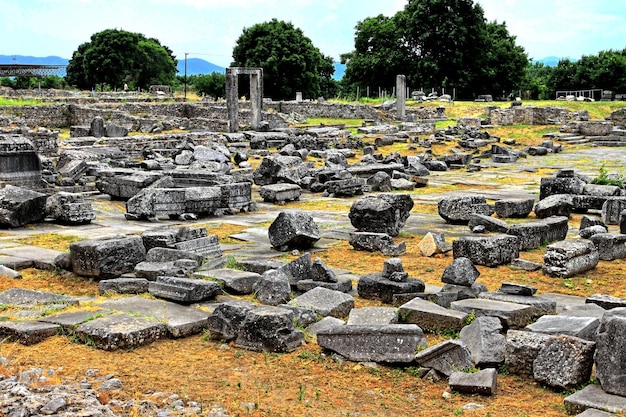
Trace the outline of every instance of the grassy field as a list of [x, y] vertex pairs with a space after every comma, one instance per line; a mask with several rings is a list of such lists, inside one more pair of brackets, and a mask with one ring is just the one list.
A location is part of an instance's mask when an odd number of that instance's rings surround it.
[[[374, 366], [336, 360], [309, 337], [307, 345], [289, 354], [250, 352], [200, 334], [180, 340], [164, 340], [129, 351], [104, 352], [58, 335], [34, 346], [23, 346], [16, 343], [0, 342], [0, 355], [10, 359], [11, 365], [0, 365], [0, 375], [11, 375], [32, 367], [55, 370], [55, 381], [83, 379], [87, 370], [97, 368], [100, 375], [112, 374], [122, 380], [123, 388], [102, 397], [124, 400], [152, 398], [157, 402], [157, 392], [176, 393], [184, 400], [200, 402], [207, 411], [212, 404], [222, 404], [231, 416], [450, 416], [495, 417], [564, 416], [563, 398], [571, 393], [552, 390], [529, 379], [508, 374], [506, 367], [499, 368], [497, 392], [491, 397], [472, 396], [453, 393], [448, 399], [441, 396], [448, 388], [446, 381], [428, 382], [419, 378], [415, 367]], [[601, 261], [596, 269], [569, 279], [550, 278], [539, 272], [516, 271], [506, 265], [495, 268], [478, 267], [481, 275], [478, 281], [495, 291], [503, 281], [517, 282], [538, 287], [538, 293], [553, 292], [582, 296], [603, 293], [626, 298], [626, 260], [608, 262]], [[27, 269], [20, 280], [0, 279], [0, 291], [18, 287], [84, 297], [97, 297], [97, 282], [65, 273]], [[339, 241], [316, 253], [331, 267], [349, 270], [355, 274], [379, 272], [386, 258], [380, 254], [354, 251], [347, 242]], [[406, 243], [407, 253], [402, 258], [405, 271], [429, 284], [438, 285], [444, 268], [451, 262], [451, 255], [427, 258], [420, 255], [417, 246], [423, 236], [402, 232], [398, 240]], [[493, 127], [489, 132], [503, 138], [513, 138], [523, 146], [539, 143], [546, 132], [556, 130], [558, 126], [520, 126]], [[523, 103], [527, 105], [546, 105], [588, 110], [593, 119], [602, 119], [626, 103], [608, 102], [591, 103], [548, 101]], [[348, 199], [312, 199], [291, 204], [289, 208], [345, 214], [351, 205]], [[77, 237], [51, 233], [27, 238], [18, 242], [65, 251]], [[549, 165], [527, 175], [513, 178], [494, 170], [494, 186], [536, 184], [539, 177], [548, 175], [554, 171]], [[480, 117], [485, 115], [485, 103], [457, 102], [445, 106], [451, 122], [461, 117]], [[438, 186], [415, 190], [414, 198], [470, 189], [476, 186], [449, 181]], [[244, 230], [243, 226], [231, 224], [226, 217], [221, 225], [202, 223], [225, 244], [234, 243], [230, 235]], [[359, 126], [362, 120], [309, 119], [308, 124]], [[384, 153], [414, 154], [420, 152], [404, 142], [383, 148]], [[420, 203], [412, 210], [415, 215], [436, 215], [436, 205]], [[523, 253], [525, 259], [541, 262], [545, 251], [544, 247]], [[427, 334], [429, 346], [456, 335]], [[356, 307], [379, 306], [383, 304], [355, 296]], [[467, 403], [478, 403], [484, 407], [469, 411], [463, 408]], [[110, 210], [120, 212], [125, 208], [119, 202], [110, 206]], [[573, 215], [570, 225], [580, 224], [580, 215]], [[443, 153], [449, 150], [434, 148], [433, 153]], [[440, 103], [424, 103], [415, 105], [436, 106]], [[126, 411], [131, 415], [139, 415], [137, 410]], [[508, 108], [509, 103], [493, 103]], [[577, 164], [584, 166], [586, 161], [582, 158]], [[2, 237], [11, 236], [8, 230]]]

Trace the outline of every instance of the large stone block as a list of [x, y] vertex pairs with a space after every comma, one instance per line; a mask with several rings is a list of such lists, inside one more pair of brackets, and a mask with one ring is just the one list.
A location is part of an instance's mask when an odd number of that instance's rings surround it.
[[30, 223], [38, 223], [43, 221], [46, 213], [45, 210], [47, 195], [27, 189], [10, 185], [6, 185], [4, 188], [0, 189], [0, 226], [5, 227], [20, 227]]
[[284, 251], [291, 249], [310, 249], [321, 237], [319, 228], [311, 215], [301, 212], [281, 212], [269, 227], [268, 234], [271, 245], [279, 250]]
[[565, 240], [548, 245], [544, 258], [543, 272], [551, 276], [558, 277], [570, 277], [595, 268], [599, 260], [599, 254], [593, 243], [589, 241], [581, 241]]
[[145, 259], [146, 253], [141, 236], [131, 236], [117, 239], [97, 240], [88, 240], [70, 243], [70, 254], [73, 272], [82, 276], [92, 277], [97, 279], [118, 277], [125, 273], [133, 271], [136, 265]]
[[297, 297], [289, 302], [290, 305], [310, 309], [322, 316], [331, 316], [339, 318], [346, 317], [354, 306], [354, 297], [343, 292], [336, 291], [321, 287], [316, 287]]
[[480, 214], [490, 216], [494, 213], [493, 207], [486, 203], [486, 198], [483, 196], [466, 195], [468, 196], [454, 196], [442, 198], [438, 203], [438, 212], [441, 217], [448, 222], [454, 224], [467, 224], [471, 218], [472, 214]]
[[574, 337], [568, 336], [559, 336], [551, 339], [546, 342], [539, 352], [533, 363], [533, 377], [538, 381], [549, 386], [561, 389], [571, 389], [589, 381], [593, 365], [593, 356], [595, 349], [595, 343]]
[[349, 215], [350, 220], [353, 226], [360, 231], [370, 232], [385, 233], [391, 236], [398, 236], [400, 230], [404, 225], [409, 216], [414, 203], [409, 194], [384, 194], [370, 195], [366, 196], [354, 202], [351, 207]]
[[366, 325], [334, 326], [317, 332], [317, 342], [322, 347], [336, 352], [352, 361], [359, 362], [365, 361], [397, 363], [411, 363], [414, 359], [418, 345], [422, 342], [423, 336], [422, 330], [418, 326], [411, 324], [391, 324], [387, 325]]
[[505, 337], [501, 334], [503, 327], [500, 321], [497, 317], [483, 316], [477, 318], [469, 325], [462, 328], [460, 334], [460, 340], [463, 341], [471, 352], [472, 362], [478, 367], [495, 367], [504, 363], [506, 342]]
[[433, 332], [444, 331], [459, 331], [464, 327], [468, 314], [464, 312], [447, 309], [432, 302], [419, 298], [415, 298], [399, 307], [398, 312], [401, 322], [415, 324], [424, 330]]
[[626, 346], [626, 307], [620, 307], [607, 311], [604, 315], [599, 326], [596, 338], [595, 369], [595, 375], [603, 389], [608, 393], [626, 397], [626, 349], [623, 348]]
[[244, 348], [255, 351], [265, 351], [281, 353], [286, 352], [291, 352], [304, 343], [304, 336], [302, 332], [295, 330], [293, 322], [294, 315], [290, 310], [277, 307], [267, 306], [261, 306], [249, 311], [241, 325], [239, 333], [236, 339], [236, 344]]
[[519, 239], [515, 236], [501, 234], [490, 236], [463, 236], [453, 242], [453, 254], [454, 258], [466, 257], [471, 260], [474, 264], [492, 267], [511, 263], [515, 259], [519, 257]]
[[125, 314], [112, 314], [86, 322], [77, 327], [75, 332], [77, 337], [84, 342], [92, 344], [97, 348], [109, 351], [113, 351], [119, 349], [131, 349], [151, 343], [159, 339], [166, 337], [167, 333], [165, 325], [155, 320], [140, 317], [136, 317]]

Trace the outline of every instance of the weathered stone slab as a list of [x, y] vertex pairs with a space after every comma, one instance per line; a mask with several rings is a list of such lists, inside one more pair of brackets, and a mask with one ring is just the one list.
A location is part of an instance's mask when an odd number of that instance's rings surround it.
[[390, 194], [382, 193], [374, 195], [368, 195], [359, 199], [352, 204], [349, 214], [351, 224], [359, 231], [385, 233], [391, 236], [398, 236], [400, 230], [404, 225], [409, 216], [414, 203], [409, 194]]
[[535, 204], [534, 211], [536, 216], [541, 219], [553, 216], [560, 216], [569, 217], [574, 207], [574, 204], [572, 196], [567, 194], [556, 194], [545, 197]]
[[47, 197], [45, 209], [47, 216], [56, 219], [56, 221], [63, 224], [76, 225], [89, 223], [96, 218], [91, 202], [85, 201], [84, 197], [80, 194], [76, 194], [63, 192], [60, 192]]
[[514, 330], [509, 330], [506, 335], [505, 363], [509, 372], [513, 374], [524, 375], [533, 375], [533, 363], [542, 347], [554, 336], [538, 333]]
[[174, 248], [182, 251], [191, 252], [200, 255], [205, 259], [214, 259], [222, 256], [222, 251], [219, 243], [219, 239], [217, 235], [212, 235], [208, 236], [204, 236], [193, 239], [180, 241], [174, 244]]
[[46, 195], [35, 191], [7, 184], [4, 188], [0, 189], [0, 227], [12, 227], [10, 228], [21, 227], [30, 223], [38, 223], [43, 221], [45, 217], [45, 209], [47, 197]]
[[495, 393], [497, 381], [497, 373], [495, 369], [490, 368], [488, 369], [484, 369], [474, 373], [454, 372], [449, 376], [449, 385], [451, 390], [465, 394], [493, 395]]
[[326, 282], [310, 280], [302, 280], [298, 281], [296, 285], [296, 289], [300, 292], [306, 292], [311, 290], [317, 287], [322, 287], [327, 289], [341, 292], [345, 293], [349, 293], [352, 289], [352, 282], [350, 278], [338, 278], [336, 282]]
[[623, 346], [626, 346], [626, 308], [620, 307], [608, 311], [604, 314], [597, 332], [596, 339], [595, 368], [595, 375], [604, 391], [610, 394], [620, 395], [626, 397], [626, 351]]
[[564, 306], [562, 311], [558, 314], [562, 316], [573, 317], [580, 317], [595, 318], [601, 320], [606, 310], [600, 306], [593, 303], [588, 304], [576, 305], [570, 305]]
[[141, 219], [151, 219], [159, 217], [163, 217], [178, 216], [186, 212], [186, 193], [185, 189], [168, 188], [143, 188], [129, 199], [126, 204], [126, 216], [128, 220]]
[[527, 330], [534, 332], [553, 335], [565, 335], [579, 338], [590, 341], [594, 341], [596, 333], [600, 320], [593, 317], [574, 317], [559, 315], [547, 315], [539, 318], [537, 321], [526, 326]]
[[485, 299], [466, 299], [457, 301], [451, 303], [451, 309], [464, 312], [468, 314], [473, 312], [476, 317], [485, 316], [489, 316], [498, 317], [506, 328], [522, 328], [532, 321], [534, 311], [532, 307], [525, 305], [515, 303], [498, 301]]
[[424, 283], [418, 279], [409, 278], [403, 282], [394, 281], [383, 277], [381, 273], [376, 273], [361, 276], [357, 285], [357, 291], [360, 297], [368, 299], [378, 299], [391, 304], [394, 294], [412, 293], [424, 291], [425, 287]]
[[23, 306], [50, 305], [59, 305], [76, 306], [79, 304], [79, 300], [73, 297], [52, 293], [26, 289], [16, 288], [11, 288], [0, 293], [0, 304], [11, 306]]
[[222, 285], [225, 291], [235, 294], [252, 294], [254, 291], [254, 286], [261, 277], [259, 273], [223, 268], [221, 269], [214, 269], [207, 271], [199, 271], [193, 274], [195, 278], [204, 279], [208, 278], [213, 279]]
[[168, 336], [175, 338], [185, 337], [199, 333], [206, 327], [208, 319], [209, 313], [196, 308], [183, 306], [179, 304], [161, 300], [154, 300], [141, 297], [129, 297], [115, 300], [109, 300], [100, 304], [101, 307], [129, 314], [132, 313], [161, 322], [165, 325]]
[[398, 312], [401, 322], [417, 324], [422, 329], [433, 332], [449, 330], [458, 331], [465, 326], [465, 321], [467, 318], [467, 313], [448, 309], [426, 300], [419, 298], [415, 298], [399, 307]]
[[288, 278], [289, 282], [292, 287], [296, 287], [298, 281], [306, 279], [310, 279], [311, 275], [312, 262], [311, 258], [311, 254], [308, 252], [296, 259], [278, 268], [277, 270], [283, 272]]
[[509, 294], [498, 291], [499, 292], [481, 292], [478, 296], [478, 298], [515, 303], [528, 306], [532, 308], [532, 316], [537, 317], [546, 314], [552, 314], [556, 313], [556, 301], [539, 296], [530, 296]]
[[591, 236], [590, 239], [598, 251], [599, 259], [607, 261], [626, 258], [626, 234], [620, 234], [601, 233]]
[[302, 332], [295, 330], [293, 323], [293, 313], [289, 310], [277, 307], [267, 306], [260, 306], [249, 311], [241, 326], [236, 342], [237, 345], [247, 349], [255, 351], [284, 352], [291, 352], [304, 343], [304, 336]]
[[317, 332], [317, 341], [320, 346], [338, 353], [351, 361], [362, 362], [411, 363], [414, 359], [416, 350], [423, 337], [422, 331], [418, 326], [410, 324], [391, 324], [387, 325], [368, 325], [334, 326]]
[[477, 233], [483, 233], [487, 232], [502, 233], [507, 234], [510, 226], [504, 221], [494, 217], [481, 214], [472, 213], [468, 222], [468, 226], [472, 232]]
[[519, 257], [519, 242], [518, 237], [504, 234], [489, 236], [463, 236], [453, 242], [453, 254], [454, 258], [466, 257], [471, 260], [474, 264], [492, 267], [511, 263], [512, 260]]
[[406, 251], [406, 246], [405, 241], [395, 245], [392, 237], [386, 233], [364, 232], [350, 232], [349, 242], [352, 247], [357, 250], [363, 250], [371, 252], [379, 251], [388, 256], [398, 256], [403, 255]]
[[462, 328], [460, 332], [460, 340], [465, 343], [471, 353], [472, 361], [476, 367], [482, 368], [487, 367], [495, 367], [503, 363], [505, 359], [505, 354], [506, 342], [505, 337], [500, 333], [504, 330], [499, 319], [495, 317], [483, 316], [477, 318], [470, 324]]
[[156, 282], [149, 282], [149, 292], [156, 297], [183, 303], [192, 303], [204, 301], [214, 297], [221, 292], [221, 288], [216, 282], [197, 279], [193, 279], [177, 277], [158, 277]]
[[502, 199], [495, 202], [494, 207], [496, 215], [501, 218], [526, 218], [532, 211], [535, 203], [535, 199]]
[[548, 245], [544, 258], [543, 272], [551, 276], [567, 278], [589, 270], [595, 268], [599, 260], [599, 254], [592, 242], [586, 241], [579, 241], [565, 240]]
[[532, 296], [536, 293], [537, 289], [536, 287], [529, 286], [521, 284], [508, 282], [503, 282], [498, 290], [499, 293], [514, 295], [525, 296]]
[[490, 217], [494, 212], [493, 207], [486, 203], [486, 200], [484, 196], [464, 195], [459, 196], [453, 196], [440, 199], [438, 203], [438, 213], [446, 222], [454, 224], [467, 224], [471, 218], [472, 214], [482, 214]]
[[620, 225], [620, 215], [622, 211], [626, 210], [626, 197], [620, 196], [622, 197], [611, 197], [606, 200], [602, 207], [602, 219], [606, 225]]
[[415, 356], [415, 360], [420, 366], [434, 369], [447, 377], [449, 377], [454, 372], [467, 370], [472, 367], [471, 356], [470, 352], [466, 345], [462, 342], [457, 340], [448, 340], [421, 351]]
[[626, 299], [612, 296], [604, 294], [594, 294], [591, 296], [586, 298], [585, 301], [586, 304], [595, 304], [601, 307], [606, 310], [621, 307], [626, 307]]
[[615, 413], [622, 414], [626, 413], [626, 397], [610, 394], [605, 392], [599, 384], [591, 384], [580, 390], [565, 398], [564, 401], [565, 410], [570, 414], [582, 413], [587, 409], [596, 409], [605, 411], [611, 413]]
[[321, 320], [310, 325], [306, 328], [306, 332], [312, 336], [316, 336], [320, 331], [331, 328], [337, 326], [344, 326], [345, 322], [344, 321], [334, 317], [327, 316], [321, 319]]
[[307, 308], [313, 310], [322, 316], [331, 316], [339, 318], [346, 317], [354, 306], [354, 298], [350, 295], [337, 291], [330, 290], [322, 287], [317, 287], [295, 298], [289, 302], [289, 305]]
[[116, 279], [101, 280], [98, 284], [98, 291], [101, 296], [107, 293], [114, 292], [120, 294], [139, 294], [148, 292], [149, 286], [149, 280], [142, 278], [114, 278]]
[[112, 314], [86, 322], [77, 327], [75, 334], [81, 340], [103, 350], [112, 351], [119, 349], [131, 349], [154, 342], [159, 339], [166, 337], [167, 333], [165, 325], [155, 320], [142, 317], [136, 317], [125, 314]]
[[115, 278], [125, 273], [132, 271], [137, 264], [145, 259], [146, 253], [141, 237], [137, 236], [131, 236], [117, 239], [97, 240], [87, 240], [70, 243], [70, 255], [72, 263], [73, 272], [79, 275], [84, 276], [98, 278]]
[[574, 175], [570, 176], [562, 176], [558, 176], [541, 178], [540, 189], [540, 195], [539, 199], [542, 200], [550, 195], [561, 194], [570, 194], [574, 195], [583, 194], [584, 188], [586, 182]]
[[41, 342], [49, 337], [57, 335], [61, 327], [56, 324], [37, 321], [32, 321], [12, 322], [0, 322], [0, 339], [19, 343], [25, 345], [32, 345]]
[[354, 308], [350, 311], [347, 324], [350, 325], [377, 325], [398, 324], [398, 313], [396, 308], [388, 307], [362, 307], [360, 308]]
[[593, 365], [593, 356], [595, 349], [595, 343], [574, 337], [568, 336], [559, 336], [551, 339], [546, 342], [539, 352], [533, 363], [533, 377], [539, 382], [555, 388], [564, 389], [571, 389], [589, 381]]
[[282, 203], [280, 202], [299, 200], [302, 190], [300, 186], [296, 184], [283, 184], [271, 184], [265, 185], [259, 188], [259, 194], [264, 201], [275, 203]]

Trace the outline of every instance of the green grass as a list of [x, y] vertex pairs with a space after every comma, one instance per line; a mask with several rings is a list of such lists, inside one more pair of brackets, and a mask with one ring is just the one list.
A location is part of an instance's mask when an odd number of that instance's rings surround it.
[[15, 98], [0, 97], [0, 106], [19, 106], [38, 105], [51, 104], [51, 103], [36, 99], [29, 99]]

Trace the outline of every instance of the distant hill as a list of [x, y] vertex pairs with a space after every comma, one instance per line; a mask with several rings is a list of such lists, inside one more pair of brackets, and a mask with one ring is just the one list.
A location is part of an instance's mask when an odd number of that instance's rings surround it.
[[[67, 65], [69, 60], [57, 56], [39, 57], [16, 55], [0, 55], [0, 64], [26, 64], [49, 65]], [[213, 72], [225, 72], [225, 68], [214, 64], [199, 58], [187, 58], [187, 75], [209, 74]], [[178, 61], [178, 75], [184, 75], [185, 71], [185, 61], [183, 59]]]
[[[205, 60], [198, 58], [187, 58], [187, 70], [186, 72], [188, 76], [193, 75], [210, 74], [214, 72], [225, 73], [225, 68], [214, 64]], [[179, 76], [185, 75], [185, 61], [184, 56], [183, 58], [179, 58], [177, 67]]]
[[16, 55], [0, 55], [0, 64], [25, 64], [48, 65], [68, 65], [68, 59], [62, 58], [57, 56], [39, 57]]

